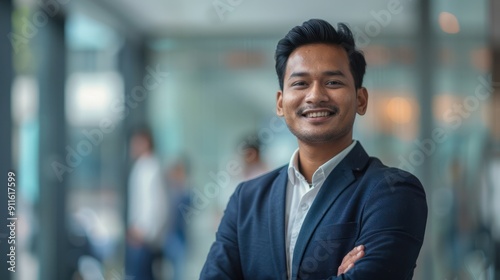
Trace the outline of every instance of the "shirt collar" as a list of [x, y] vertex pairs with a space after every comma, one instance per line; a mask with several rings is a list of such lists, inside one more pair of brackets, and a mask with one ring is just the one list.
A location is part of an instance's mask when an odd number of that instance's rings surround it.
[[299, 149], [297, 148], [294, 153], [293, 153], [288, 166], [288, 177], [291, 183], [294, 184], [295, 184], [295, 180], [299, 178], [301, 178], [297, 176], [302, 176], [298, 170], [298, 155]]
[[[321, 181], [325, 179], [333, 170], [347, 155], [354, 147], [358, 141], [354, 140], [351, 144], [339, 153], [319, 167], [314, 173], [312, 179], [312, 184], [315, 185], [317, 181]], [[288, 168], [288, 177], [291, 183], [294, 184], [296, 183], [296, 180], [304, 179], [303, 175], [299, 171], [298, 165], [298, 161], [299, 149], [297, 148], [293, 154], [290, 160]]]

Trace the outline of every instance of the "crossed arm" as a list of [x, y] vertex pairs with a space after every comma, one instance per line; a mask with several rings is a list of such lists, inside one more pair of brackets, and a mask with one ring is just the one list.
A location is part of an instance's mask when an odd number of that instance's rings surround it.
[[[363, 223], [360, 235], [355, 243], [364, 245], [364, 256], [360, 258], [353, 257], [353, 250], [344, 258], [337, 276], [331, 276], [329, 280], [341, 279], [345, 280], [352, 279], [411, 279], [417, 258], [423, 241], [427, 216], [427, 207], [424, 190], [417, 178], [408, 173], [399, 171], [399, 173], [391, 172], [384, 177], [373, 190], [363, 209]], [[344, 269], [343, 275], [339, 272], [346, 266], [350, 269]]]

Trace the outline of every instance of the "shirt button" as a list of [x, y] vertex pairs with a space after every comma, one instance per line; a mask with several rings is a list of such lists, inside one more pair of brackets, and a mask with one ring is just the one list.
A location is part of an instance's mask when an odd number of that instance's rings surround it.
[[307, 211], [309, 207], [309, 205], [305, 203], [304, 202], [301, 206], [301, 208], [303, 211]]

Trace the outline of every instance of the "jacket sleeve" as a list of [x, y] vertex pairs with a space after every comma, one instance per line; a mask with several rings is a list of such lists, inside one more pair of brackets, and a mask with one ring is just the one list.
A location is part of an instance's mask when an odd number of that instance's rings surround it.
[[240, 258], [238, 243], [238, 233], [237, 224], [238, 220], [239, 196], [241, 187], [241, 183], [236, 189], [229, 201], [218, 229], [215, 242], [212, 245], [208, 254], [207, 259], [201, 272], [200, 279], [205, 280], [212, 279], [216, 280], [233, 279], [243, 279]]
[[374, 279], [394, 280], [411, 279], [423, 241], [427, 217], [427, 206], [424, 189], [418, 179], [409, 173], [395, 169], [390, 169], [371, 192], [364, 206], [362, 217], [360, 236], [355, 245], [365, 245], [365, 256], [355, 263], [354, 267], [346, 273], [339, 276], [334, 276], [328, 279], [342, 279], [347, 280]]

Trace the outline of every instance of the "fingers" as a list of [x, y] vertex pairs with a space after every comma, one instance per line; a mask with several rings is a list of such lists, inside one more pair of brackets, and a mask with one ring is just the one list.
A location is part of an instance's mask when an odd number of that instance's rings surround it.
[[342, 262], [338, 269], [338, 275], [345, 273], [353, 267], [355, 262], [362, 258], [365, 254], [364, 249], [366, 248], [362, 245], [359, 245], [352, 250], [344, 257]]

